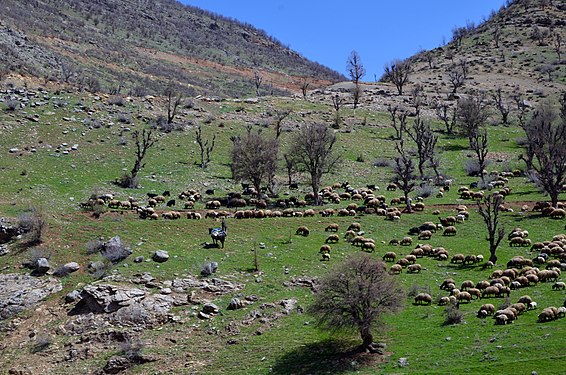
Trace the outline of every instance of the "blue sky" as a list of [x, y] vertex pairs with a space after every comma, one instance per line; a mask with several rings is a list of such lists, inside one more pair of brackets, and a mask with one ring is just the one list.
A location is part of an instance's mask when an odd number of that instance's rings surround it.
[[463, 26], [470, 22], [478, 24], [494, 10], [498, 10], [506, 0], [396, 0], [390, 1], [374, 0], [212, 0], [180, 0], [183, 3], [201, 8], [248, 23], [266, 32], [305, 57], [327, 66], [346, 75], [346, 60], [353, 49], [357, 50], [367, 71], [365, 80], [370, 81], [381, 76], [385, 64], [395, 59], [402, 59], [410, 56], [423, 49], [431, 49], [442, 45], [443, 40], [449, 41], [454, 27]]

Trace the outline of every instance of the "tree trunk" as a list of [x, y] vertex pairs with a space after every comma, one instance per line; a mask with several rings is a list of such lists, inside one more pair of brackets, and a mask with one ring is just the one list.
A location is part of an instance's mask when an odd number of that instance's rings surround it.
[[318, 192], [319, 188], [318, 183], [313, 181], [311, 184], [311, 186], [313, 190], [314, 198], [314, 202], [315, 206], [319, 206], [321, 202], [320, 203], [320, 198], [318, 194]]
[[559, 192], [557, 191], [553, 191], [549, 193], [549, 195], [551, 199], [551, 203], [553, 208], [557, 208], [558, 202], [558, 198]]
[[363, 351], [370, 352], [374, 352], [373, 343], [373, 336], [368, 328], [360, 328], [360, 335], [362, 339], [362, 343], [361, 350]]
[[490, 248], [490, 256], [489, 261], [490, 261], [495, 265], [497, 261], [498, 257], [497, 259], [496, 253], [497, 247], [493, 245], [491, 245]]

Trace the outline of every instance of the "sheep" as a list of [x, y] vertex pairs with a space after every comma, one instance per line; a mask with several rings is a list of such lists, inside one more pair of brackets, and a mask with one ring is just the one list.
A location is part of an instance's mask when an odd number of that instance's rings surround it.
[[322, 256], [321, 261], [329, 261], [330, 259], [330, 254], [328, 253], [322, 253], [321, 256]]
[[355, 237], [356, 237], [356, 233], [354, 231], [350, 230], [349, 230], [345, 232], [344, 238], [345, 238], [347, 242], [352, 242]]
[[331, 246], [327, 245], [322, 245], [320, 248], [319, 253], [330, 253], [331, 251]]
[[495, 324], [499, 325], [503, 325], [507, 324], [508, 318], [506, 315], [501, 314], [499, 315], [498, 315], [494, 318], [496, 319]]
[[449, 304], [450, 302], [450, 301], [449, 297], [443, 296], [439, 298], [438, 303], [439, 306], [444, 306]]
[[330, 223], [325, 229], [325, 231], [336, 232], [339, 230], [339, 225], [335, 223]]
[[466, 301], [466, 303], [470, 303], [472, 298], [470, 293], [464, 291], [462, 292], [461, 292], [456, 295], [457, 300], [459, 303], [462, 302]]
[[408, 246], [412, 245], [412, 237], [411, 237], [405, 236], [407, 237], [402, 237], [404, 238], [400, 241], [400, 245], [404, 246]]
[[511, 247], [516, 246], [523, 246], [523, 238], [521, 237], [513, 237], [509, 242], [509, 246]]
[[367, 240], [362, 236], [357, 236], [353, 238], [351, 242], [352, 242], [352, 245], [356, 246], [360, 246]]
[[542, 311], [538, 316], [538, 322], [545, 322], [550, 321], [556, 319], [556, 313], [552, 307], [550, 307], [542, 310]]
[[356, 222], [352, 222], [354, 223], [351, 223], [347, 229], [347, 230], [360, 231], [361, 229], [361, 224]]
[[470, 288], [474, 288], [475, 285], [473, 281], [469, 280], [465, 280], [467, 281], [462, 282], [460, 290], [466, 290]]
[[491, 315], [494, 314], [495, 310], [495, 308], [493, 304], [484, 304], [480, 307], [480, 311], [486, 311], [487, 315]]
[[395, 261], [395, 260], [397, 256], [395, 252], [388, 252], [384, 254], [382, 258], [384, 262], [385, 261]]
[[476, 288], [471, 288], [467, 291], [472, 297], [477, 297], [474, 299], [478, 299], [481, 298], [481, 290]]
[[566, 315], [566, 307], [562, 306], [557, 308], [557, 313], [556, 317], [559, 318], [564, 318]]
[[421, 240], [429, 240], [432, 236], [432, 232], [429, 230], [423, 230], [425, 231], [420, 232], [418, 236], [418, 239]]
[[331, 234], [326, 238], [325, 243], [335, 243], [339, 242], [339, 236], [336, 234]]
[[566, 283], [564, 282], [557, 282], [553, 284], [552, 289], [553, 290], [565, 290], [566, 288]]
[[489, 282], [485, 280], [481, 280], [483, 281], [480, 281], [476, 284], [475, 288], [482, 290], [490, 286]]
[[482, 267], [483, 269], [492, 268], [493, 268], [494, 264], [492, 261], [487, 261]]
[[499, 288], [498, 288], [495, 286], [489, 286], [482, 291], [481, 298], [485, 298], [491, 296], [495, 297], [496, 296], [499, 294]]
[[451, 284], [455, 284], [455, 283], [454, 279], [450, 278], [446, 279], [445, 279], [440, 286], [440, 289], [443, 289], [448, 290], [447, 285]]
[[394, 246], [398, 246], [400, 243], [401, 242], [397, 239], [393, 239], [389, 241], [389, 245]]
[[419, 264], [412, 264], [408, 266], [407, 272], [410, 273], [420, 273], [422, 269], [422, 266]]
[[415, 264], [417, 259], [416, 256], [409, 254], [410, 255], [406, 255], [405, 258], [409, 263], [414, 264]]
[[370, 252], [374, 252], [376, 247], [375, 243], [374, 243], [370, 241], [366, 241], [361, 244], [361, 250], [366, 250]]
[[533, 274], [528, 274], [527, 276], [526, 274], [527, 281], [528, 279], [529, 286], [530, 286], [532, 282], [532, 284], [537, 285], [539, 281], [539, 279], [537, 275]]
[[425, 204], [421, 202], [417, 202], [416, 204], [415, 202], [414, 209], [416, 211], [423, 211], [425, 208]]
[[430, 305], [432, 302], [432, 297], [427, 293], [420, 293], [416, 295], [414, 299], [416, 305], [422, 305], [420, 304]]
[[519, 315], [527, 311], [527, 305], [526, 305], [523, 303], [515, 303], [511, 305], [508, 307], [515, 309]]
[[451, 236], [456, 235], [457, 232], [456, 227], [452, 226], [448, 226], [444, 229], [443, 236]]
[[392, 182], [388, 184], [386, 188], [387, 191], [393, 191], [397, 190], [398, 186], [394, 183]]
[[453, 256], [452, 257], [450, 262], [455, 264], [459, 263], [463, 263], [465, 259], [465, 256], [462, 254], [456, 254]]
[[463, 262], [461, 262], [465, 265], [466, 264], [473, 264], [477, 263], [477, 257], [474, 255], [469, 255], [465, 256], [465, 257]]
[[425, 251], [421, 248], [416, 248], [411, 251], [410, 255], [414, 255], [415, 257], [420, 258], [424, 257]]
[[449, 216], [445, 218], [439, 218], [441, 224], [445, 227], [452, 226], [456, 224], [456, 218], [453, 216]]
[[300, 235], [305, 237], [309, 235], [310, 233], [309, 229], [305, 226], [299, 226], [296, 231], [296, 235]]
[[402, 266], [398, 264], [395, 264], [391, 266], [389, 272], [391, 274], [400, 274], [402, 271]]
[[538, 307], [536, 302], [533, 301], [529, 303], [528, 306], [528, 310], [538, 309], [536, 308]]
[[556, 208], [551, 211], [549, 216], [553, 219], [564, 219], [566, 216], [566, 212], [565, 210], [560, 208]]

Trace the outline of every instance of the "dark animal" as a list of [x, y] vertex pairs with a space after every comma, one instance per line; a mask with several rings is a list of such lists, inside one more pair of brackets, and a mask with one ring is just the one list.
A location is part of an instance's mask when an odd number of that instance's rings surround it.
[[147, 193], [148, 198], [154, 198], [159, 195], [155, 193]]
[[295, 190], [299, 188], [298, 183], [292, 183], [289, 185], [289, 189], [291, 189]]
[[163, 192], [162, 195], [165, 196], [170, 196], [170, 192], [171, 191], [167, 190]]
[[227, 230], [225, 221], [223, 219], [222, 222], [222, 227], [220, 228], [209, 228], [209, 233], [214, 244], [216, 245], [220, 242], [222, 248], [224, 248], [224, 245], [227, 234]]
[[204, 192], [208, 195], [213, 195], [215, 194], [215, 190], [213, 189], [208, 189]]
[[175, 206], [176, 202], [175, 199], [170, 199], [172, 200], [169, 200], [166, 204], [167, 207], [171, 207]]

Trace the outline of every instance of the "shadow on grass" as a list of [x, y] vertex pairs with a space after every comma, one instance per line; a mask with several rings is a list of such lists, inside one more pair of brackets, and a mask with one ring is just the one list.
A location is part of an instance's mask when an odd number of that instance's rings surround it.
[[458, 151], [469, 150], [468, 146], [464, 145], [452, 144], [448, 144], [443, 146], [442, 145], [442, 150], [445, 151]]
[[379, 355], [362, 352], [359, 351], [359, 342], [355, 342], [351, 340], [324, 340], [326, 341], [308, 344], [285, 354], [277, 360], [272, 368], [271, 374], [294, 374], [298, 375], [305, 374], [319, 375], [326, 374], [337, 374], [359, 370], [364, 367], [377, 362], [382, 362], [384, 357]]

